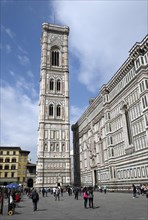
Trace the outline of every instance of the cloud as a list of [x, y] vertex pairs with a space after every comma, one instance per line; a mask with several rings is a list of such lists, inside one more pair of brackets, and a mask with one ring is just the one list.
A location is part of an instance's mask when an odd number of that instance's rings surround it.
[[27, 54], [27, 51], [23, 49], [20, 45], [17, 45], [18, 48], [20, 52], [25, 53], [23, 54]]
[[15, 77], [15, 75], [14, 71], [10, 70], [9, 71], [10, 75], [13, 77]]
[[30, 62], [29, 58], [25, 55], [21, 56], [22, 55], [17, 55], [17, 57], [21, 65], [25, 66], [29, 64]]
[[36, 154], [37, 147], [37, 143], [38, 113], [38, 100], [32, 100], [29, 95], [28, 97], [26, 94], [22, 89], [20, 90], [18, 86], [15, 87], [8, 84], [9, 83], [2, 82], [1, 93], [1, 116], [0, 114], [1, 122], [1, 145], [9, 146], [19, 146], [23, 149], [31, 151], [30, 155], [28, 156], [31, 157], [34, 161], [35, 162], [36, 160], [35, 156]]
[[11, 47], [8, 43], [6, 46], [6, 52], [9, 54], [11, 51]]
[[27, 74], [30, 78], [34, 78], [34, 76], [31, 70], [29, 70], [28, 69]]
[[75, 106], [71, 105], [73, 106], [70, 106], [71, 121], [71, 125], [75, 123], [81, 116], [84, 112], [88, 106], [83, 107], [83, 108]]
[[7, 28], [2, 25], [1, 26], [2, 31], [4, 31], [12, 40], [16, 35], [11, 29]]
[[128, 57], [128, 52], [136, 41], [141, 41], [147, 33], [147, 5], [146, 1], [55, 1], [53, 4], [56, 15], [56, 19], [63, 25], [68, 25], [70, 28], [69, 45], [70, 45], [69, 49], [71, 54], [76, 57], [80, 64], [77, 76], [78, 81], [87, 87], [87, 91], [96, 92], [101, 85], [108, 82], [108, 81]]

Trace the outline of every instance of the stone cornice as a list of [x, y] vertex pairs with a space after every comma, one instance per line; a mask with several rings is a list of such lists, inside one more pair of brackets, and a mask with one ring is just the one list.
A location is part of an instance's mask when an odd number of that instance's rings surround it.
[[68, 36], [69, 32], [69, 27], [67, 26], [61, 26], [53, 24], [45, 23], [44, 24], [43, 22], [42, 27], [44, 31], [49, 31], [50, 32], [51, 31], [53, 33], [61, 33], [62, 31], [63, 34], [67, 34]]
[[129, 56], [133, 58], [137, 58], [139, 55], [139, 54], [143, 55], [144, 53], [148, 51], [148, 35], [146, 35], [144, 39], [143, 38], [142, 42], [136, 42], [132, 48], [131, 48], [129, 52]]

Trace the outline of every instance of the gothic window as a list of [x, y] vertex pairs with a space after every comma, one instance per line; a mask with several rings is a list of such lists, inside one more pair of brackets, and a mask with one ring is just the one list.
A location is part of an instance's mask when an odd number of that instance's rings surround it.
[[51, 51], [51, 62], [52, 66], [59, 66], [59, 49], [57, 48], [53, 48]]
[[49, 107], [49, 116], [53, 116], [53, 104], [50, 104]]
[[61, 89], [61, 83], [59, 79], [57, 81], [57, 91], [60, 91]]
[[57, 116], [60, 117], [61, 115], [61, 106], [59, 105], [57, 105]]
[[49, 87], [50, 91], [53, 91], [54, 89], [54, 80], [52, 79], [50, 79]]
[[112, 156], [114, 156], [114, 151], [112, 147], [111, 152]]

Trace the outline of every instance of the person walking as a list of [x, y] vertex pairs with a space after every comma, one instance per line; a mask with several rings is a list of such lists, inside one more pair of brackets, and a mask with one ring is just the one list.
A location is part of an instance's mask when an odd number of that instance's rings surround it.
[[36, 211], [37, 209], [37, 204], [39, 200], [39, 195], [37, 191], [36, 190], [35, 188], [32, 193], [32, 196], [31, 196], [33, 204], [33, 210]]
[[107, 189], [105, 184], [104, 186], [104, 194], [106, 194]]
[[93, 197], [94, 197], [93, 193], [93, 189], [91, 187], [88, 192], [88, 196], [89, 204], [89, 208], [94, 208], [93, 201]]
[[136, 187], [133, 183], [132, 185], [133, 191], [133, 198], [136, 198], [136, 190], [137, 192]]
[[78, 200], [78, 198], [79, 188], [77, 186], [74, 190], [74, 196], [75, 194], [74, 199]]
[[60, 198], [60, 188], [58, 187], [56, 187], [55, 196], [55, 201], [58, 200], [59, 202]]
[[87, 189], [85, 189], [83, 193], [84, 204], [84, 208], [88, 209], [87, 208], [88, 196]]

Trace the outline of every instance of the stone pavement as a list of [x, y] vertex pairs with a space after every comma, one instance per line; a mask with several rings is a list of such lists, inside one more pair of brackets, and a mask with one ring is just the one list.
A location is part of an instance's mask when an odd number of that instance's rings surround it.
[[[25, 196], [24, 196], [23, 200], [19, 203], [19, 207], [15, 208], [15, 214], [9, 217], [6, 212], [6, 205], [5, 207], [5, 212], [3, 216], [0, 215], [0, 220], [42, 220], [148, 220], [148, 200], [145, 195], [143, 196], [141, 195], [134, 199], [132, 198], [132, 194], [124, 193], [108, 193], [106, 194], [98, 192], [94, 192], [94, 209], [84, 209], [82, 196], [79, 196], [79, 199], [77, 200], [74, 199], [74, 195], [70, 196], [66, 193], [60, 199], [60, 201], [55, 201], [53, 195], [49, 194], [48, 193], [48, 197], [43, 198], [40, 194], [40, 199], [38, 205], [38, 210], [34, 212], [33, 209], [32, 200]], [[6, 200], [5, 203], [6, 204]]]

